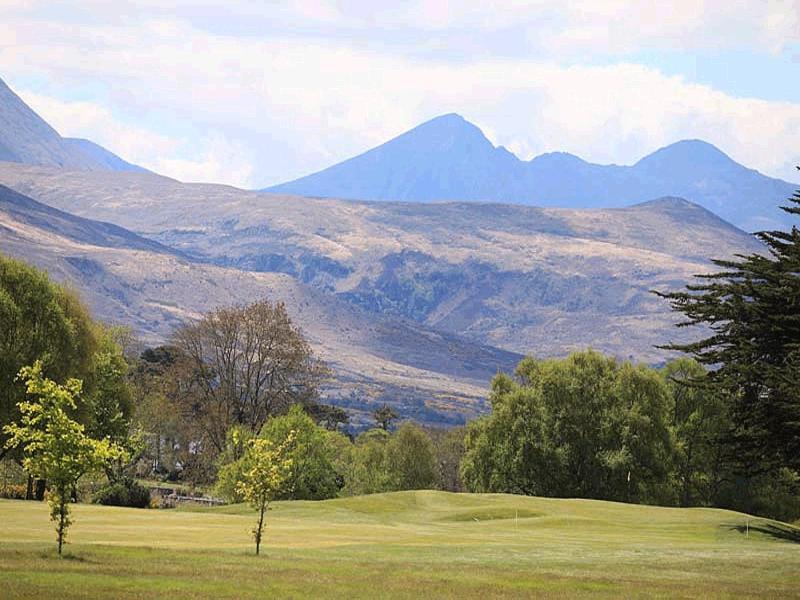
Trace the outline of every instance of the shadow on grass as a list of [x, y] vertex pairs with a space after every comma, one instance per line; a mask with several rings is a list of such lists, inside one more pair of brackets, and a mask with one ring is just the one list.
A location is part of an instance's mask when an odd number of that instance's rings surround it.
[[748, 531], [763, 534], [778, 539], [800, 544], [800, 529], [786, 524], [766, 522], [751, 522], [749, 525], [743, 524], [732, 525], [728, 529], [733, 530], [745, 535]]
[[40, 558], [47, 559], [54, 559], [74, 562], [83, 563], [94, 563], [99, 562], [86, 556], [73, 553], [65, 550], [62, 555], [59, 555], [56, 550], [47, 550], [39, 552]]

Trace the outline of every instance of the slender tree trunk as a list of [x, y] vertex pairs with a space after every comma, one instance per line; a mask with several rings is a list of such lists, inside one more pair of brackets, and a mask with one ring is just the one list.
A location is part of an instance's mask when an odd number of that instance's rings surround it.
[[27, 480], [26, 496], [25, 500], [33, 500], [33, 477], [30, 475], [28, 475]]
[[683, 507], [687, 507], [691, 506], [692, 500], [692, 493], [691, 489], [692, 481], [692, 471], [693, 473], [692, 464], [693, 446], [691, 443], [687, 450], [687, 454], [683, 478], [682, 495], [681, 502]]
[[268, 503], [262, 503], [260, 509], [259, 520], [257, 528], [255, 533], [256, 549], [256, 555], [259, 555], [260, 551], [260, 545], [262, 536], [264, 516]]
[[67, 508], [68, 499], [65, 494], [60, 494], [59, 499], [59, 513], [58, 536], [58, 554], [61, 555], [64, 538]]

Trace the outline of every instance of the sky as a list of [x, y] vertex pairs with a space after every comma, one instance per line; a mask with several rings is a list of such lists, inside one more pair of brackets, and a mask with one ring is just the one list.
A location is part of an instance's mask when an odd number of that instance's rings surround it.
[[696, 138], [710, 141], [739, 162], [773, 176], [799, 181], [800, 149], [800, 0], [674, 0], [670, 2], [511, 0], [483, 0], [382, 2], [378, 0], [313, 1], [197, 0], [0, 0], [0, 77], [64, 136], [89, 138], [131, 161], [177, 179], [259, 188], [313, 172], [371, 148], [437, 115], [455, 112], [479, 126], [495, 145], [504, 145], [525, 160], [548, 151], [568, 151], [592, 162], [630, 164], [652, 151], [678, 140]]

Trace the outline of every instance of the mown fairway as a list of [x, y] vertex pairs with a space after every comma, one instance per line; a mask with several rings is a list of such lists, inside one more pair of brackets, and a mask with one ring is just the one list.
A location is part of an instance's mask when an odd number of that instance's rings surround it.
[[752, 519], [735, 512], [706, 509], [671, 509], [582, 500], [541, 499], [503, 495], [450, 494], [441, 492], [404, 492], [327, 501], [277, 503], [269, 514], [266, 542], [259, 557], [254, 556], [249, 533], [255, 516], [244, 506], [196, 510], [143, 510], [77, 505], [66, 558], [58, 560], [45, 504], [0, 500], [0, 598], [147, 598], [166, 595], [178, 598], [351, 597], [481, 597], [516, 596], [683, 597], [736, 596], [783, 597], [800, 595], [800, 531], [768, 520]]

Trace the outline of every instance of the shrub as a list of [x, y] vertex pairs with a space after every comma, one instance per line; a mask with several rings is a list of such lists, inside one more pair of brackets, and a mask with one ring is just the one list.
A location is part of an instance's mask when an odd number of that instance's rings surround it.
[[7, 484], [0, 487], [0, 498], [13, 499], [26, 499], [27, 486], [23, 484]]
[[120, 481], [114, 482], [102, 488], [95, 493], [93, 500], [94, 503], [103, 505], [142, 508], [148, 508], [151, 504], [151, 497], [149, 489], [132, 479], [126, 479]]

